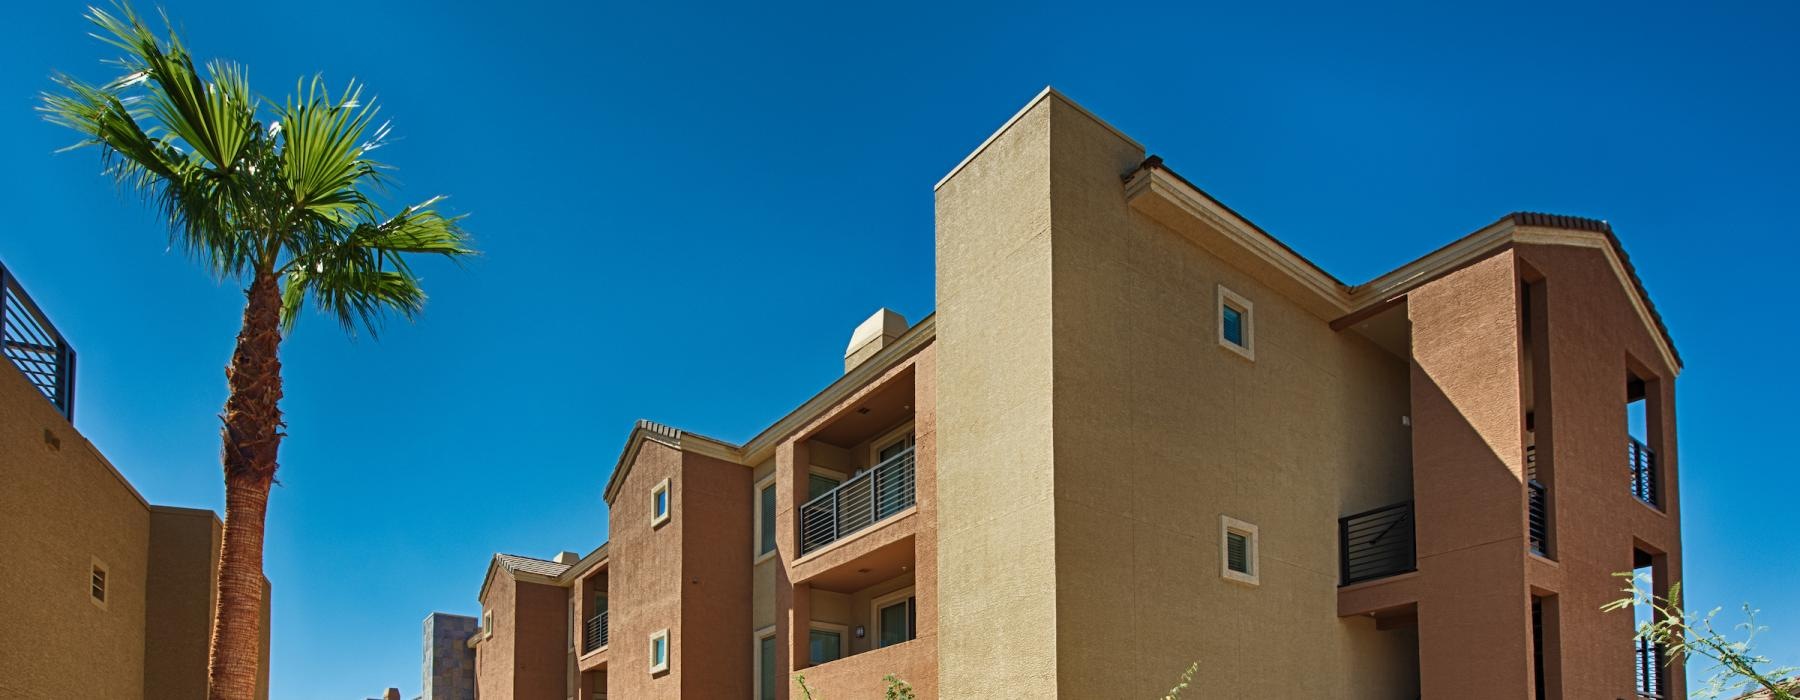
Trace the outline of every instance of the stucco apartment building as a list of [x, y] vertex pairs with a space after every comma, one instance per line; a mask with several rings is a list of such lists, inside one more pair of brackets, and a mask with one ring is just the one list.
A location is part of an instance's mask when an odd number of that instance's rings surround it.
[[[482, 625], [471, 640], [480, 698], [799, 698], [794, 673], [829, 700], [879, 697], [887, 673], [908, 681], [922, 698], [1157, 698], [1196, 660], [1196, 697], [1414, 698], [1685, 698], [1683, 671], [1634, 642], [1630, 614], [1600, 612], [1621, 586], [1614, 572], [1649, 570], [1660, 588], [1681, 578], [1673, 382], [1682, 364], [1611, 227], [1598, 220], [1536, 214], [1509, 214], [1368, 283], [1344, 284], [1179, 175], [1137, 143], [1058, 93], [1046, 89], [936, 185], [937, 313], [912, 324], [885, 310], [855, 329], [841, 378], [742, 445], [643, 421], [632, 430], [605, 491], [611, 540], [586, 555], [495, 556], [481, 590]], [[1368, 235], [1380, 222], [1345, 222], [1345, 235]]]
[[[5, 620], [5, 636], [0, 642], [0, 698], [97, 698], [181, 700], [204, 698], [222, 523], [212, 511], [150, 504], [74, 426], [75, 353], [6, 267], [0, 266], [0, 417], [0, 577], [0, 620]], [[268, 599], [265, 595], [258, 698], [268, 698]]]

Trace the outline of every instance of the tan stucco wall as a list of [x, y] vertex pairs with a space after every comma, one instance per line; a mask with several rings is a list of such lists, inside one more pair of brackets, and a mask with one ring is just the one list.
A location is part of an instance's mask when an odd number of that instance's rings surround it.
[[1055, 506], [1053, 502], [1051, 307], [1050, 174], [1051, 105], [1040, 102], [936, 191], [937, 387], [938, 569], [947, 573], [937, 585], [940, 690], [945, 697], [1053, 697], [1056, 691], [1057, 658]]
[[[11, 366], [0, 363], [0, 482], [7, 484], [0, 492], [0, 561], [13, 563], [0, 569], [0, 611], [13, 641], [0, 656], [0, 697], [65, 697], [176, 698], [204, 696], [220, 529], [218, 517], [210, 511], [148, 505], [116, 469]], [[266, 582], [258, 698], [267, 698], [269, 607], [272, 591]], [[108, 569], [108, 599], [104, 608], [91, 603], [90, 576], [96, 558]]]
[[145, 698], [199, 698], [206, 694], [211, 615], [215, 596], [214, 574], [222, 531], [221, 523], [211, 511], [156, 507], [151, 510], [146, 622]]
[[[690, 515], [685, 506], [689, 488], [682, 477], [683, 465], [682, 453], [674, 447], [651, 441], [638, 450], [636, 460], [609, 509], [609, 615], [610, 633], [608, 673], [609, 696], [632, 698], [679, 698], [685, 665], [682, 606], [685, 533]], [[653, 675], [649, 673], [649, 637], [654, 631], [667, 628], [670, 634], [670, 670]], [[650, 497], [653, 487], [664, 479], [670, 479], [671, 520], [653, 528], [650, 523]], [[749, 549], [747, 539], [737, 555], [747, 558]], [[748, 636], [730, 635], [733, 639], [744, 640]]]
[[[0, 544], [0, 561], [13, 563], [0, 568], [0, 594], [10, 640], [6, 653], [0, 654], [0, 697], [144, 697], [144, 633], [150, 526], [149, 508], [103, 458], [11, 365], [0, 364], [0, 469], [0, 512], [6, 513]], [[109, 568], [108, 602], [104, 610], [90, 602], [91, 565], [96, 557]], [[60, 442], [60, 449], [46, 443], [46, 436]]]
[[[1149, 696], [1167, 689], [1191, 661], [1202, 661], [1197, 686], [1224, 696], [1394, 697], [1407, 689], [1385, 682], [1410, 670], [1411, 640], [1337, 617], [1336, 519], [1344, 513], [1403, 500], [1409, 492], [1406, 364], [1355, 334], [1340, 333], [1268, 284], [1227, 265], [1195, 241], [1136, 214], [1125, 201], [1120, 178], [1143, 159], [1141, 149], [1053, 95], [1022, 117], [939, 190], [941, 564], [957, 575], [940, 582], [943, 693], [950, 698], [1022, 693], [1074, 697]], [[1221, 579], [1218, 534], [1221, 514], [1260, 526], [1262, 583], [1254, 589]], [[1248, 361], [1216, 344], [1216, 291], [1220, 283], [1255, 302], [1256, 361]], [[1346, 687], [1354, 665], [1383, 669], [1366, 687]]]
[[476, 675], [478, 697], [509, 697], [513, 694], [516, 656], [514, 638], [517, 622], [515, 618], [516, 584], [511, 575], [502, 570], [495, 570], [481, 600], [482, 612], [482, 638], [476, 647]]

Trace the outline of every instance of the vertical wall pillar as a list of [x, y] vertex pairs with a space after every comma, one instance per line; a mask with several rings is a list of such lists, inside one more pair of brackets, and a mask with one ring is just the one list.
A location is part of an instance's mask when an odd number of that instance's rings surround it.
[[1412, 326], [1412, 397], [1418, 568], [1423, 581], [1419, 612], [1420, 682], [1424, 697], [1533, 698], [1530, 596], [1525, 579], [1527, 526], [1518, 291], [1514, 253], [1507, 251], [1459, 270], [1410, 293], [1407, 307]]
[[807, 660], [806, 631], [810, 623], [810, 588], [804, 584], [794, 585], [790, 577], [792, 563], [799, 557], [799, 498], [806, 490], [806, 478], [811, 460], [807, 443], [801, 439], [780, 444], [776, 451], [775, 483], [777, 500], [776, 535], [777, 560], [775, 590], [776, 620], [776, 668], [781, 677], [776, 686], [776, 699], [784, 700], [795, 696], [792, 672], [804, 668]]

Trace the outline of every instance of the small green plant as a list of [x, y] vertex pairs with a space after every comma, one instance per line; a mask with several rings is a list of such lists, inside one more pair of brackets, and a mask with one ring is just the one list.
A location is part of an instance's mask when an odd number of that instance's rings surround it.
[[1178, 682], [1163, 698], [1163, 700], [1178, 700], [1183, 690], [1187, 689], [1197, 672], [1200, 663], [1196, 660], [1179, 678]]
[[915, 695], [910, 685], [893, 674], [888, 674], [883, 679], [887, 685], [885, 695], [885, 700], [915, 700]]
[[1790, 678], [1798, 669], [1791, 667], [1768, 668], [1770, 660], [1753, 652], [1753, 643], [1757, 635], [1767, 629], [1755, 624], [1757, 610], [1744, 605], [1745, 621], [1733, 627], [1744, 632], [1744, 639], [1736, 642], [1715, 629], [1713, 621], [1721, 608], [1716, 608], [1702, 615], [1681, 608], [1681, 585], [1671, 585], [1667, 597], [1656, 597], [1646, 576], [1627, 572], [1614, 574], [1628, 581], [1624, 597], [1602, 607], [1605, 611], [1628, 610], [1638, 606], [1648, 606], [1655, 612], [1651, 621], [1639, 623], [1637, 637], [1660, 647], [1670, 660], [1692, 655], [1713, 661], [1715, 672], [1694, 695], [1701, 698], [1736, 697], [1748, 691], [1767, 691], [1769, 700], [1800, 700], [1800, 686]]
[[805, 700], [816, 700], [811, 688], [807, 685], [804, 674], [795, 674], [794, 679], [800, 689]]

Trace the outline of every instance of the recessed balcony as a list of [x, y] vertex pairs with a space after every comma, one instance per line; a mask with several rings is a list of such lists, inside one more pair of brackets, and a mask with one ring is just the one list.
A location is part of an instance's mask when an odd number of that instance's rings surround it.
[[870, 469], [862, 471], [839, 485], [813, 498], [801, 506], [800, 551], [803, 556], [905, 511], [916, 503], [916, 464], [914, 448], [907, 447]]
[[1402, 574], [1416, 570], [1416, 555], [1413, 502], [1406, 501], [1342, 517], [1339, 522], [1340, 584], [1346, 586], [1357, 583]]

